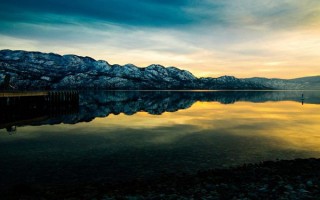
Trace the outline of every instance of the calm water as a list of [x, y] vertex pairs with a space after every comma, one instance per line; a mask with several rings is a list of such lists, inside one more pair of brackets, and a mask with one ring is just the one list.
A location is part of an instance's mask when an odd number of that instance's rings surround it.
[[[301, 91], [212, 92], [170, 92], [166, 91], [158, 92], [114, 92], [98, 91], [81, 93], [78, 110], [35, 116], [15, 122], [5, 122], [0, 130], [0, 187], [5, 188], [17, 184], [71, 184], [100, 181], [113, 182], [138, 178], [150, 178], [165, 173], [194, 173], [198, 170], [203, 170], [211, 168], [232, 166], [267, 160], [320, 157], [320, 92], [314, 91], [304, 91], [304, 101], [301, 100]], [[1, 115], [16, 115], [14, 112]]]

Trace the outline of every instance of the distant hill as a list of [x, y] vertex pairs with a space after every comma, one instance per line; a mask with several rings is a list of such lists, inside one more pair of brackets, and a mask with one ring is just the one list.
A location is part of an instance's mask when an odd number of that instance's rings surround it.
[[22, 51], [0, 50], [0, 83], [3, 83], [6, 75], [10, 75], [10, 84], [17, 89], [29, 90], [40, 89], [123, 89], [127, 90], [164, 89], [174, 89], [178, 90], [185, 89], [220, 89], [239, 90], [250, 89], [254, 90], [263, 89], [320, 89], [320, 76], [314, 77], [308, 77], [288, 80], [280, 79], [253, 78], [243, 79], [236, 78], [232, 76], [224, 76], [217, 78], [198, 78], [188, 71], [179, 69], [175, 67], [165, 67], [160, 65], [154, 64], [144, 68], [141, 68], [131, 64], [123, 65], [110, 65], [107, 61], [95, 60], [89, 57], [84, 57], [73, 55], [61, 55], [50, 53], [32, 52]]
[[257, 78], [248, 78], [244, 80], [246, 80], [250, 82], [258, 84], [262, 84], [266, 87], [272, 88], [275, 89], [320, 89], [320, 76], [314, 76], [310, 77], [305, 77], [293, 79], [277, 79]]

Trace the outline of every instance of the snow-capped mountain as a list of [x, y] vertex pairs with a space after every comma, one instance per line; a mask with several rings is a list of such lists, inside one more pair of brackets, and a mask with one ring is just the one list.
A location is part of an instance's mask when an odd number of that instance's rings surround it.
[[0, 50], [0, 83], [2, 83], [6, 75], [10, 75], [10, 84], [17, 89], [109, 89], [123, 89], [127, 90], [150, 89], [305, 89], [320, 88], [320, 77], [313, 77], [312, 80], [307, 78], [289, 80], [257, 78], [243, 79], [239, 79], [232, 76], [225, 76], [217, 78], [198, 78], [188, 71], [179, 69], [175, 67], [165, 67], [155, 64], [142, 68], [129, 64], [123, 66], [117, 65], [112, 65], [105, 61], [99, 60], [95, 60], [89, 57], [84, 57], [73, 55], [61, 55], [50, 53], [32, 52], [22, 51]]

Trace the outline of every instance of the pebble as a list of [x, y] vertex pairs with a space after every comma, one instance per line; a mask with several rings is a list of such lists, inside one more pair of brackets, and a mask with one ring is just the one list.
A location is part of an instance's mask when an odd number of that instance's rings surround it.
[[307, 186], [312, 187], [313, 186], [313, 182], [310, 180], [308, 181], [307, 182]]
[[300, 189], [299, 192], [302, 193], [308, 193], [310, 192], [304, 189]]
[[[290, 199], [294, 200], [305, 199], [313, 199], [320, 196], [320, 188], [318, 188], [320, 178], [318, 175], [318, 170], [320, 166], [320, 159], [311, 162], [317, 162], [309, 167], [304, 167], [305, 163], [300, 160], [296, 166], [293, 163], [290, 168], [298, 169], [296, 175], [291, 172], [286, 173], [287, 168], [284, 161], [278, 161], [281, 162], [280, 168], [275, 161], [266, 171], [266, 167], [258, 167], [254, 165], [249, 165], [245, 168], [235, 168], [228, 170], [219, 170], [204, 172], [200, 176], [196, 175], [188, 176], [187, 181], [184, 179], [180, 180], [176, 177], [167, 179], [162, 182], [153, 185], [153, 181], [142, 184], [136, 189], [132, 189], [132, 185], [128, 185], [127, 192], [122, 185], [108, 193], [108, 185], [104, 186], [106, 191], [100, 191], [93, 186], [84, 187], [84, 191], [79, 191], [79, 200], [82, 196], [86, 199], [100, 199], [104, 200], [121, 199], [135, 200], [146, 199], [161, 200], [166, 199], [170, 200], [181, 199], [197, 199], [212, 200], [224, 198], [225, 199]], [[48, 196], [57, 194], [54, 192], [44, 192]], [[274, 174], [269, 174], [271, 170]], [[276, 170], [278, 166], [280, 170]], [[263, 166], [263, 163], [258, 165]], [[251, 176], [255, 174], [258, 176]], [[235, 178], [235, 176], [242, 179]], [[215, 178], [210, 179], [211, 176]]]
[[285, 189], [292, 191], [293, 189], [294, 188], [290, 185], [287, 185], [283, 187], [287, 188]]

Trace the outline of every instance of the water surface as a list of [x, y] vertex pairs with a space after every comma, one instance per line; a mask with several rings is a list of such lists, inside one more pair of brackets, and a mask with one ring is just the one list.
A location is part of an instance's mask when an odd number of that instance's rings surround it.
[[[73, 184], [91, 182], [114, 182], [142, 178], [151, 178], [166, 173], [194, 173], [200, 170], [240, 165], [246, 163], [254, 163], [267, 160], [320, 157], [320, 91], [244, 91], [240, 92], [224, 91], [208, 91], [204, 92], [196, 91], [151, 91], [137, 92], [94, 91], [81, 93], [78, 111], [50, 114], [43, 116], [39, 116], [17, 122], [10, 122], [6, 121], [0, 130], [0, 153], [1, 189], [18, 184], [52, 185], [63, 184]], [[12, 115], [16, 114], [7, 111], [1, 115]], [[304, 92], [304, 100], [300, 99]]]

